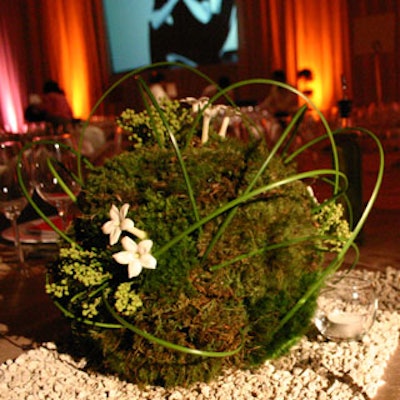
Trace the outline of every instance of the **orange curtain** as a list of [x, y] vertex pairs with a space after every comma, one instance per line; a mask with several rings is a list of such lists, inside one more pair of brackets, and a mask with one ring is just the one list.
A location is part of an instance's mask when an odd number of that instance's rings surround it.
[[[237, 0], [239, 24], [239, 39], [240, 43], [239, 56], [238, 75], [239, 79], [257, 78], [269, 78], [274, 69], [286, 69], [286, 63], [285, 46], [286, 38], [284, 28], [284, 16], [285, 2], [273, 0], [254, 0], [250, 1], [242, 0]], [[251, 88], [246, 87], [241, 89], [240, 98], [248, 98], [252, 100], [259, 100], [265, 96], [265, 87], [259, 88], [257, 87]]]
[[[0, 114], [0, 124], [18, 126], [23, 123], [21, 110], [26, 104], [28, 93], [40, 93], [44, 81], [49, 78], [56, 79], [65, 90], [76, 117], [85, 118], [96, 101], [108, 86], [111, 75], [109, 68], [101, 0], [0, 0], [0, 60], [2, 76]], [[296, 72], [303, 68], [310, 68], [315, 76], [313, 101], [324, 110], [331, 108], [341, 98], [341, 84], [340, 77], [344, 73], [353, 89], [350, 65], [350, 27], [348, 12], [352, 10], [352, 18], [357, 13], [366, 14], [372, 6], [374, 10], [382, 3], [377, 0], [362, 0], [360, 9], [350, 0], [321, 1], [317, 0], [237, 0], [238, 8], [240, 44], [237, 72], [238, 79], [269, 77], [274, 69], [286, 69], [289, 83], [296, 84]], [[260, 100], [265, 96], [265, 88], [244, 89], [250, 91], [239, 97]], [[391, 69], [396, 60], [393, 56], [388, 62], [383, 56], [382, 65]], [[396, 85], [384, 84], [386, 92], [391, 90], [390, 95], [395, 96]], [[362, 94], [363, 80], [356, 76], [359, 82], [358, 93]], [[393, 12], [393, 7], [388, 7], [387, 11]]]
[[[276, 69], [284, 69], [287, 74], [289, 83], [295, 85], [297, 72], [304, 68], [312, 69], [314, 75], [313, 98], [317, 106], [324, 110], [331, 108], [341, 97], [341, 75], [345, 74], [350, 81], [350, 50], [349, 27], [347, 11], [347, 0], [341, 0], [328, 2], [317, 0], [254, 0], [250, 2], [243, 0], [239, 0], [239, 9], [242, 13], [241, 52], [243, 63], [240, 68], [240, 74], [243, 79], [247, 77], [249, 71], [261, 77], [270, 77], [272, 71]], [[255, 15], [260, 20], [255, 24]]]
[[66, 92], [67, 97], [70, 101], [75, 117], [86, 118], [95, 102], [103, 90], [102, 84], [107, 64], [107, 58], [104, 47], [104, 42], [99, 42], [99, 38], [105, 38], [100, 26], [96, 21], [96, 17], [99, 18], [102, 10], [100, 1], [62, 0], [43, 0], [43, 16], [42, 20], [47, 51], [52, 78], [57, 80]]
[[347, 9], [345, 0], [328, 1], [292, 0], [290, 8], [293, 13], [295, 22], [294, 35], [294, 47], [286, 49], [287, 57], [295, 60], [296, 71], [306, 68], [313, 70], [314, 78], [312, 84], [313, 94], [312, 99], [322, 111], [329, 109], [342, 97], [341, 82], [341, 77], [343, 73], [349, 81], [350, 77], [350, 42], [348, 28], [348, 20]]
[[24, 129], [23, 109], [27, 106], [28, 93], [41, 93], [43, 83], [48, 79], [56, 79], [65, 91], [76, 117], [86, 118], [95, 103], [104, 91], [109, 78], [108, 63], [102, 13], [102, 0], [0, 0], [0, 69], [2, 80], [0, 96], [0, 126], [15, 133]]

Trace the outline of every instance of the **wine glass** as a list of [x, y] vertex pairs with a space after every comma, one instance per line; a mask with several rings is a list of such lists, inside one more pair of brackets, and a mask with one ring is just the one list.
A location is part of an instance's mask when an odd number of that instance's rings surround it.
[[80, 187], [76, 179], [77, 173], [77, 157], [73, 151], [74, 143], [72, 136], [69, 134], [64, 134], [48, 137], [41, 137], [37, 138], [33, 153], [34, 167], [33, 179], [35, 188], [40, 197], [45, 201], [56, 208], [59, 216], [62, 222], [62, 230], [65, 231], [68, 225], [69, 218], [68, 214], [69, 208], [73, 202], [73, 197], [79, 193]]
[[[11, 223], [14, 233], [14, 243], [18, 259], [18, 268], [23, 275], [29, 275], [20, 238], [20, 234], [17, 220], [21, 213], [27, 204], [27, 200], [19, 183], [17, 169], [19, 162], [21, 169], [21, 178], [27, 178], [29, 171], [29, 165], [24, 155], [19, 156], [22, 149], [21, 143], [11, 138], [0, 142], [0, 210]], [[26, 190], [31, 191], [30, 184]]]

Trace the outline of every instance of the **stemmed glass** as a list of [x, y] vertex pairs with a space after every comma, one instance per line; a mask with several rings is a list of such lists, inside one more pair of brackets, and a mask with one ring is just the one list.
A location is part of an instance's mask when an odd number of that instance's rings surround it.
[[[20, 234], [17, 220], [21, 213], [27, 204], [27, 200], [23, 193], [22, 189], [19, 183], [17, 169], [19, 161], [22, 173], [21, 176], [26, 179], [29, 177], [29, 164], [23, 154], [19, 157], [22, 147], [21, 143], [11, 138], [0, 142], [0, 210], [11, 223], [14, 231], [14, 242], [18, 259], [18, 267], [21, 273], [25, 275], [29, 275], [20, 238]], [[28, 190], [31, 190], [29, 185]]]
[[39, 137], [33, 151], [34, 170], [33, 177], [34, 186], [37, 192], [42, 199], [56, 208], [59, 216], [62, 222], [62, 229], [64, 232], [68, 225], [68, 211], [73, 201], [73, 196], [76, 196], [80, 190], [80, 186], [77, 181], [77, 158], [75, 154], [72, 150], [74, 147], [73, 137], [69, 134], [63, 134], [50, 137]]

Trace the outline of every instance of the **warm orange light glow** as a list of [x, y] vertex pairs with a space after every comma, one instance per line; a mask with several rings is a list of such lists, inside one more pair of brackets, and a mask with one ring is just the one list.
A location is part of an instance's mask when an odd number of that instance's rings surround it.
[[[65, 40], [61, 45], [64, 48], [70, 50], [70, 57], [69, 68], [64, 69], [64, 76], [69, 76], [69, 84], [68, 88], [70, 92], [71, 104], [76, 117], [85, 118], [87, 117], [90, 111], [89, 90], [89, 81], [88, 77], [89, 69], [89, 61], [87, 58], [87, 52], [85, 52], [85, 35], [79, 20], [71, 15], [70, 22], [70, 37]], [[80, 3], [77, 3], [75, 10], [70, 9], [73, 14], [79, 13]]]
[[346, 19], [342, 17], [345, 8], [345, 2], [341, 0], [330, 2], [311, 2], [307, 0], [297, 0], [292, 3], [292, 7], [287, 8], [286, 22], [289, 30], [294, 25], [289, 23], [295, 21], [294, 35], [295, 43], [287, 43], [288, 69], [297, 71], [306, 68], [313, 72], [313, 82], [309, 85], [313, 91], [312, 100], [320, 110], [329, 110], [341, 97], [341, 75], [349, 70], [347, 64], [348, 60], [345, 56], [348, 52], [349, 43], [344, 35], [347, 30], [342, 24]]
[[[349, 50], [348, 7], [347, 0], [324, 1], [316, 0], [264, 0], [249, 2], [243, 1], [243, 10], [271, 16], [260, 20], [270, 23], [271, 30], [267, 24], [260, 29], [253, 49], [271, 47], [271, 53], [259, 50], [256, 54], [263, 58], [261, 64], [273, 69], [286, 69], [289, 83], [296, 84], [296, 72], [307, 67], [312, 70], [314, 75], [312, 100], [324, 111], [333, 108], [342, 95], [340, 77], [344, 73], [351, 84]], [[75, 116], [86, 119], [93, 105], [92, 103], [103, 90], [107, 71], [106, 54], [100, 57], [93, 43], [102, 44], [98, 50], [105, 51], [104, 39], [94, 41], [103, 34], [101, 25], [93, 22], [102, 19], [92, 15], [96, 5], [101, 4], [100, 0], [85, 1], [81, 0], [31, 0], [32, 8], [41, 14], [40, 23], [35, 20], [35, 25], [40, 26], [37, 33], [43, 47], [38, 53], [42, 57], [32, 68], [43, 63], [42, 75], [36, 76], [35, 85], [43, 78], [55, 79], [65, 91]], [[23, 129], [23, 101], [27, 96], [26, 71], [20, 68], [19, 74], [16, 67], [21, 65], [18, 59], [18, 52], [13, 48], [6, 49], [7, 39], [13, 37], [13, 29], [21, 28], [11, 26], [9, 17], [4, 13], [4, 19], [0, 18], [0, 59], [2, 83], [0, 110], [1, 123], [14, 132]], [[250, 72], [260, 60], [250, 57], [243, 71], [247, 68]], [[36, 14], [32, 13], [32, 18], [36, 18]]]
[[54, 77], [58, 80], [65, 91], [76, 118], [86, 118], [90, 112], [91, 106], [90, 101], [89, 72], [90, 64], [87, 56], [85, 38], [84, 27], [81, 23], [82, 19], [76, 17], [82, 15], [84, 5], [81, 1], [59, 0], [55, 2], [52, 0], [48, 0], [48, 13], [47, 17], [49, 21], [49, 36], [51, 40], [49, 44], [50, 50], [49, 55], [54, 61], [53, 65]]

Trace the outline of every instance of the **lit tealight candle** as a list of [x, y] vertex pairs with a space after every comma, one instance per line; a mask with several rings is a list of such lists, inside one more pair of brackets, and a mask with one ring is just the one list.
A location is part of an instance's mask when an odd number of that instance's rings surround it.
[[328, 315], [329, 323], [329, 331], [326, 333], [333, 337], [340, 339], [351, 339], [357, 337], [363, 333], [363, 319], [362, 315], [349, 312], [333, 312]]

